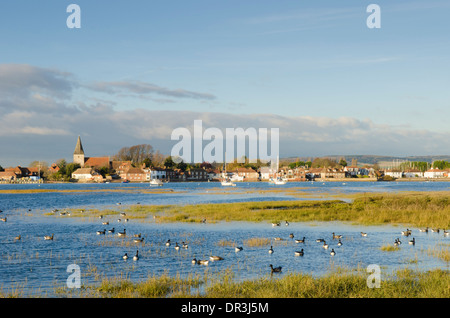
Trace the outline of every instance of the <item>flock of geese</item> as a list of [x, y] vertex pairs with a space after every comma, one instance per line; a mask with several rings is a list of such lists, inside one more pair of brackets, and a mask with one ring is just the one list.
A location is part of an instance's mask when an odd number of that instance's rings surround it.
[[[450, 233], [444, 229], [426, 227], [426, 228], [419, 229], [419, 232], [427, 233], [430, 231], [435, 233], [439, 233], [442, 231], [444, 237], [449, 237]], [[315, 240], [318, 243], [322, 243], [322, 249], [329, 250], [329, 245], [324, 238], [319, 238]], [[338, 235], [333, 232], [332, 235], [332, 240], [338, 240], [337, 246], [342, 246], [342, 235]], [[405, 231], [401, 231], [401, 235], [408, 237], [412, 235], [412, 230], [407, 228]], [[281, 272], [282, 267], [274, 267], [270, 263], [271, 272]], [[304, 249], [296, 250], [294, 253], [295, 256], [304, 256]], [[304, 244], [306, 239], [304, 236], [302, 239], [295, 239], [295, 243]], [[414, 236], [412, 239], [408, 241], [408, 244], [415, 246], [416, 241]], [[394, 241], [394, 246], [398, 246], [402, 243], [398, 237]], [[281, 222], [272, 223], [272, 227], [276, 227], [281, 226]], [[333, 247], [330, 252], [330, 256], [335, 256], [336, 252]], [[369, 235], [364, 232], [360, 232], [361, 237], [366, 237]], [[268, 252], [270, 254], [274, 253], [273, 246], [271, 246]], [[279, 241], [284, 240], [280, 237], [275, 237], [274, 240]], [[289, 234], [289, 238], [294, 239], [294, 233]], [[286, 220], [284, 225], [288, 226], [289, 222]]]
[[[192, 264], [204, 265], [208, 265], [210, 261], [220, 261], [225, 259], [223, 257], [213, 255], [206, 259], [202, 259], [192, 258]], [[418, 230], [421, 232], [426, 233], [430, 232], [439, 233], [442, 231], [444, 238], [450, 236], [450, 233], [444, 229], [426, 227]], [[106, 235], [106, 232], [113, 234], [117, 232], [114, 227], [108, 231], [105, 229], [96, 231], [96, 235]], [[144, 243], [144, 236], [143, 238], [140, 233], [133, 235], [133, 242], [138, 243]], [[294, 239], [294, 234], [290, 232], [289, 237], [297, 244], [305, 244], [306, 238]], [[329, 245], [324, 238], [319, 238], [315, 240], [318, 243], [322, 243], [322, 248], [328, 251]], [[188, 249], [188, 244], [184, 242], [181, 243], [175, 242], [174, 249], [178, 251], [181, 248]], [[338, 240], [337, 246], [342, 246], [342, 235], [338, 235], [333, 232], [332, 235], [332, 240]], [[282, 271], [282, 266], [274, 267], [271, 263], [270, 265], [271, 273], [278, 273]], [[412, 230], [406, 229], [405, 231], [401, 231], [401, 235], [408, 237], [412, 235]], [[295, 256], [304, 256], [304, 249], [302, 249], [293, 251]], [[116, 236], [123, 237], [128, 236], [125, 228], [122, 232], [118, 231]], [[43, 240], [53, 241], [54, 237], [54, 233], [50, 235], [45, 235]], [[135, 255], [131, 258], [135, 261], [139, 260], [139, 250], [137, 250]], [[394, 241], [394, 246], [398, 246], [402, 243], [398, 237]], [[235, 247], [235, 252], [241, 252], [243, 249], [242, 245]], [[414, 237], [408, 241], [408, 244], [415, 245], [416, 241]], [[165, 242], [165, 246], [168, 247], [172, 245], [170, 238]], [[274, 253], [273, 245], [271, 245], [268, 251], [269, 255]], [[330, 255], [335, 257], [336, 253], [334, 248], [331, 248]], [[128, 253], [125, 253], [122, 257], [124, 261], [129, 259]], [[281, 221], [280, 222], [272, 223], [272, 227], [277, 227], [281, 225]], [[274, 237], [275, 242], [285, 240], [280, 237]], [[367, 237], [368, 233], [360, 232], [361, 237]], [[60, 215], [71, 215], [65, 211], [60, 213]], [[123, 219], [118, 219], [118, 222], [127, 221], [129, 220], [125, 218]], [[104, 221], [101, 225], [109, 225], [109, 221]], [[21, 235], [19, 235], [14, 238], [16, 240], [21, 240]], [[7, 222], [7, 218], [0, 218], [0, 221]], [[121, 217], [126, 217], [125, 213], [121, 211]], [[53, 213], [59, 212], [55, 208], [52, 212]], [[286, 220], [284, 224], [288, 226], [289, 222]], [[103, 219], [102, 214], [98, 218]], [[205, 218], [202, 223], [206, 222]], [[1, 214], [4, 211], [0, 211]]]

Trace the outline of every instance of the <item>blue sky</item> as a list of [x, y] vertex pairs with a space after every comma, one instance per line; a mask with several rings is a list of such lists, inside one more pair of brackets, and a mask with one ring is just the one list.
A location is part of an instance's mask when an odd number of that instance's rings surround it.
[[[70, 159], [77, 136], [81, 135], [92, 155], [112, 155], [121, 147], [138, 143], [149, 143], [167, 154], [170, 150], [170, 130], [177, 127], [192, 125], [193, 120], [202, 118], [207, 124], [222, 127], [280, 125], [281, 156], [313, 156], [349, 153], [356, 154], [409, 155], [449, 154], [450, 74], [449, 2], [440, 0], [422, 1], [269, 1], [265, 0], [171, 1], [18, 1], [0, 2], [0, 66], [0, 113], [8, 122], [0, 131], [1, 144], [0, 165], [26, 164], [35, 159], [51, 161], [64, 157]], [[68, 29], [66, 8], [71, 2], [81, 6], [81, 29]], [[371, 2], [381, 6], [381, 29], [368, 29], [366, 8]], [[138, 127], [121, 127], [123, 117]], [[48, 144], [58, 145], [49, 150]]]

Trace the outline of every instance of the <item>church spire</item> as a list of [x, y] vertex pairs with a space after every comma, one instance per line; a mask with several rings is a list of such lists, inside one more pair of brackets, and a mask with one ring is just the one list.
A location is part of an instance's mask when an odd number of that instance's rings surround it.
[[84, 151], [82, 145], [80, 136], [78, 136], [78, 138], [76, 146], [74, 151], [74, 155], [84, 155]]

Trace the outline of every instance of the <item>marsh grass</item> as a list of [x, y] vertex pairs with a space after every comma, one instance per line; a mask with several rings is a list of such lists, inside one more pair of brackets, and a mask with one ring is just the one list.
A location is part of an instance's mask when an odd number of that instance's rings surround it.
[[426, 252], [427, 252], [427, 254], [433, 257], [436, 257], [443, 260], [444, 261], [448, 263], [446, 264], [450, 263], [450, 244], [442, 244], [442, 246], [437, 246], [433, 248], [430, 247]]
[[380, 288], [368, 288], [367, 283], [367, 273], [362, 269], [355, 269], [351, 270], [338, 268], [323, 277], [315, 277], [309, 274], [299, 273], [289, 273], [277, 275], [264, 275], [256, 279], [241, 281], [236, 281], [235, 269], [227, 268], [215, 274], [191, 275], [182, 279], [179, 274], [172, 278], [165, 273], [160, 276], [150, 276], [142, 282], [132, 282], [128, 277], [110, 278], [103, 278], [98, 285], [84, 288], [91, 291], [90, 296], [98, 297], [127, 298], [145, 297], [150, 298], [192, 298], [196, 297], [209, 298], [345, 298], [450, 298], [450, 276], [448, 271], [438, 269], [425, 272], [419, 272], [406, 268], [390, 274], [383, 275]]
[[249, 247], [261, 247], [268, 246], [271, 242], [271, 240], [267, 238], [251, 238], [244, 241], [244, 245], [248, 246]]
[[388, 252], [397, 251], [401, 250], [400, 249], [400, 247], [388, 244], [389, 245], [384, 245], [380, 247], [380, 250]]
[[163, 298], [171, 296], [182, 297], [185, 295], [191, 295], [192, 289], [199, 287], [203, 282], [203, 281], [200, 275], [190, 275], [186, 278], [182, 279], [179, 275], [172, 277], [165, 273], [160, 276], [149, 276], [144, 282], [135, 283], [128, 279], [114, 278], [102, 280], [99, 286], [94, 288], [99, 297], [128, 298]]
[[346, 195], [354, 201], [346, 202], [341, 200], [305, 201], [246, 202], [210, 204], [176, 205], [137, 205], [125, 206], [115, 209], [90, 209], [83, 213], [73, 211], [74, 216], [93, 218], [100, 216], [119, 216], [119, 212], [126, 212], [128, 217], [139, 222], [145, 222], [149, 220], [159, 223], [166, 222], [188, 222], [199, 223], [205, 220], [210, 223], [225, 221], [271, 222], [275, 220], [287, 220], [291, 222], [312, 222], [335, 221], [350, 222], [355, 224], [372, 225], [383, 225], [388, 224], [446, 228], [450, 228], [450, 194], [446, 192], [409, 192], [407, 193], [382, 193], [358, 194]]
[[205, 297], [209, 298], [224, 297], [249, 298], [360, 298], [417, 298], [427, 297], [448, 298], [450, 294], [449, 286], [450, 282], [450, 274], [446, 271], [438, 270], [422, 273], [407, 269], [395, 272], [392, 276], [383, 278], [380, 288], [367, 288], [367, 275], [363, 272], [352, 272], [344, 271], [331, 273], [323, 277], [318, 278], [310, 275], [299, 273], [289, 273], [281, 277], [262, 277], [258, 279], [241, 282], [227, 281], [217, 281], [205, 289]]

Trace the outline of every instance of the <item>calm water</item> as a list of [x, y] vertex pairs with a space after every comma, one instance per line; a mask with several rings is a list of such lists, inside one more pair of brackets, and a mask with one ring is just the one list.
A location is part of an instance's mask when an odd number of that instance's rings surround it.
[[[237, 279], [248, 279], [270, 275], [269, 264], [283, 267], [283, 272], [302, 272], [315, 275], [323, 275], [338, 266], [349, 268], [378, 264], [387, 272], [404, 267], [415, 269], [448, 268], [448, 264], [427, 254], [428, 248], [448, 246], [450, 239], [436, 233], [421, 233], [414, 227], [412, 237], [405, 238], [399, 233], [405, 228], [390, 226], [357, 226], [340, 223], [291, 223], [287, 226], [272, 227], [270, 223], [235, 222], [208, 224], [159, 224], [150, 219], [146, 222], [117, 223], [117, 216], [109, 219], [75, 218], [68, 216], [45, 216], [51, 209], [103, 207], [116, 207], [119, 201], [123, 207], [129, 204], [180, 204], [275, 200], [297, 200], [301, 199], [281, 192], [261, 193], [257, 191], [275, 187], [266, 183], [239, 183], [231, 189], [221, 188], [218, 183], [172, 183], [164, 185], [163, 189], [174, 189], [168, 193], [141, 193], [148, 188], [148, 184], [88, 184], [0, 185], [0, 190], [11, 189], [48, 189], [83, 190], [79, 192], [21, 194], [0, 194], [1, 217], [7, 217], [7, 222], [0, 222], [0, 286], [5, 293], [15, 289], [24, 290], [25, 294], [34, 294], [54, 297], [56, 288], [65, 286], [68, 275], [66, 271], [68, 265], [75, 264], [80, 266], [83, 284], [96, 283], [96, 275], [111, 277], [121, 276], [136, 280], [164, 273], [186, 275], [196, 273], [220, 274], [223, 269], [234, 270]], [[304, 182], [288, 184], [284, 188], [296, 188], [296, 193], [334, 194], [339, 193], [399, 191], [449, 191], [450, 182], [350, 183], [317, 183]], [[245, 240], [255, 237], [272, 239], [274, 254], [268, 254], [268, 247], [244, 247], [243, 251], [236, 253], [232, 246], [219, 246], [220, 241], [234, 242], [240, 247]], [[210, 262], [207, 266], [191, 265], [192, 258], [206, 259], [211, 255], [221, 255], [224, 261]], [[398, 236], [403, 242], [399, 251], [383, 252], [380, 247], [387, 244], [392, 244]], [[115, 234], [97, 235], [95, 231], [114, 228], [117, 232], [126, 228], [128, 236], [123, 239]], [[132, 234], [142, 233], [145, 243], [133, 243]], [[297, 244], [288, 236], [291, 232], [295, 238], [306, 237], [306, 244]], [[342, 246], [337, 246], [337, 240], [332, 239], [332, 232], [343, 235]], [[175, 242], [188, 242], [189, 248], [174, 249]], [[329, 245], [329, 250], [324, 250], [316, 238], [324, 238]], [[54, 241], [45, 241], [42, 236], [55, 234]], [[304, 248], [304, 257], [295, 256], [294, 252]], [[133, 261], [132, 257], [139, 249], [140, 261]], [[108, 189], [126, 189], [118, 192], [98, 191]], [[121, 256], [126, 252], [131, 258], [124, 262]], [[417, 244], [413, 246], [407, 243], [414, 236]], [[172, 241], [171, 247], [164, 246], [168, 238]], [[23, 237], [19, 242], [13, 239], [19, 234]], [[335, 256], [329, 256], [332, 248], [337, 252]], [[368, 237], [362, 237], [359, 232], [368, 232]], [[274, 237], [281, 237], [283, 241], [275, 241]], [[101, 225], [105, 221], [110, 221], [110, 225]]]

